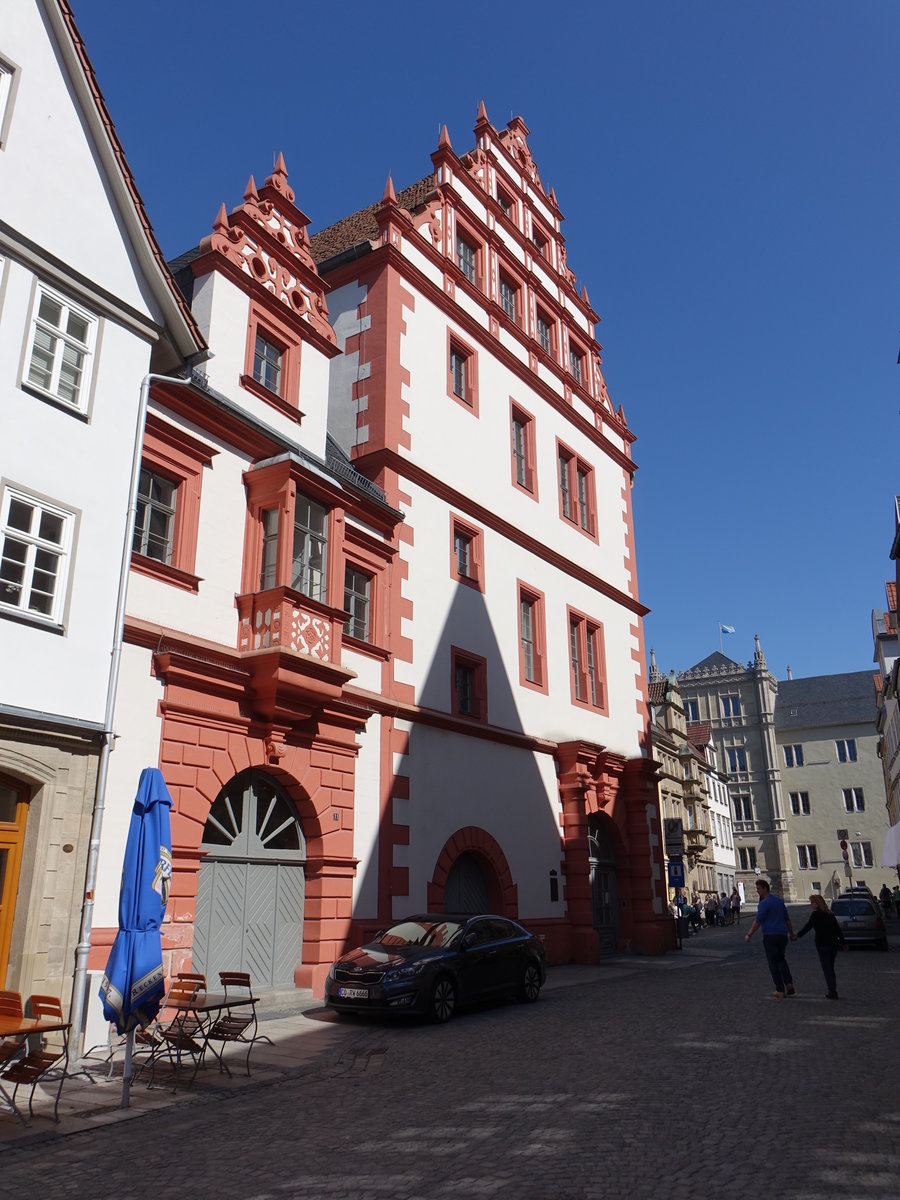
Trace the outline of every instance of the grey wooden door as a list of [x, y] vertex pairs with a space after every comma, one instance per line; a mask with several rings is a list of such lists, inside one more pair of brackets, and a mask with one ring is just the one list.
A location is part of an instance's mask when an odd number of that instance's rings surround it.
[[302, 956], [305, 845], [299, 820], [290, 801], [267, 776], [252, 770], [235, 778], [222, 791], [210, 811], [201, 848], [207, 852], [200, 866], [192, 964], [214, 981], [220, 970], [248, 970], [257, 989], [293, 986], [294, 971]]
[[600, 956], [614, 955], [617, 948], [617, 923], [618, 905], [615, 854], [611, 843], [598, 818], [593, 813], [588, 819], [588, 833], [589, 861], [593, 924], [597, 933]]
[[463, 853], [454, 862], [448, 874], [445, 886], [444, 901], [444, 911], [448, 913], [472, 913], [489, 912], [491, 908], [488, 884], [477, 858], [469, 853]]

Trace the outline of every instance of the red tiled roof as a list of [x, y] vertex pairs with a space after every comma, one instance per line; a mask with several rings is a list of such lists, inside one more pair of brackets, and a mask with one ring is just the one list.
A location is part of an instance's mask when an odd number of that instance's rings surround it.
[[[343, 251], [366, 241], [372, 242], [378, 239], [378, 229], [375, 214], [383, 206], [380, 201], [347, 216], [310, 237], [310, 247], [312, 255], [317, 264], [337, 255]], [[434, 188], [434, 175], [430, 174], [397, 194], [397, 205], [412, 212], [423, 204]]]
[[696, 747], [704, 747], [709, 744], [711, 737], [711, 722], [690, 722], [686, 724], [686, 733], [689, 741]]
[[650, 703], [656, 705], [662, 704], [665, 698], [666, 684], [666, 680], [659, 680], [655, 681], [651, 681], [648, 686], [648, 698]]
[[897, 609], [897, 588], [896, 581], [889, 580], [885, 582], [888, 605], [891, 610], [896, 613]]

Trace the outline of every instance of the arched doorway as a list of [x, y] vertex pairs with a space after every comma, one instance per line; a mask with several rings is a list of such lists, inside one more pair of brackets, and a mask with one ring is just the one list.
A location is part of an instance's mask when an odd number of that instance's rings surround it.
[[448, 872], [444, 895], [444, 912], [470, 913], [489, 912], [494, 907], [491, 902], [491, 890], [478, 856], [469, 852], [463, 852], [457, 858]]
[[28, 808], [26, 788], [22, 784], [5, 777], [0, 777], [0, 987], [5, 983], [18, 887], [19, 869], [21, 862]]
[[588, 842], [593, 924], [597, 933], [599, 954], [605, 957], [616, 953], [618, 935], [617, 921], [618, 911], [616, 865], [615, 854], [612, 843], [603, 825], [603, 818], [598, 814], [589, 814], [588, 819]]
[[268, 775], [253, 769], [234, 777], [221, 791], [210, 809], [200, 847], [203, 854], [199, 875], [192, 966], [214, 980], [220, 970], [248, 970], [257, 989], [269, 989], [294, 986], [294, 970], [302, 959], [305, 844], [302, 828], [292, 801]]

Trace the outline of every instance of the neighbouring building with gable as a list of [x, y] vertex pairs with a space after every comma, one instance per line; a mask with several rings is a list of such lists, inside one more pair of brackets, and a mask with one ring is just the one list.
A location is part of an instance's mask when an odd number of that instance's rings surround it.
[[132, 469], [140, 449], [142, 400], [148, 371], [175, 371], [204, 352], [203, 338], [161, 255], [67, 3], [61, 0], [6, 0], [0, 25], [0, 597], [0, 988], [60, 996], [68, 1008], [77, 946], [86, 962], [92, 883], [105, 774], [113, 736], [112, 712]]

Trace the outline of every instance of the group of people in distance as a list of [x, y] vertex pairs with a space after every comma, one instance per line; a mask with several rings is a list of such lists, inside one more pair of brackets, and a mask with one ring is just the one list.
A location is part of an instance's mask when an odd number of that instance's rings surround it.
[[894, 886], [892, 891], [887, 884], [883, 884], [878, 897], [885, 917], [891, 917], [895, 914], [900, 917], [900, 884]]
[[698, 931], [704, 924], [708, 927], [729, 925], [740, 922], [742, 903], [740, 893], [735, 885], [730, 896], [723, 892], [719, 894], [707, 892], [703, 898], [695, 888], [689, 901], [683, 888], [676, 888], [674, 896], [669, 905], [670, 916], [687, 918], [693, 931]]

